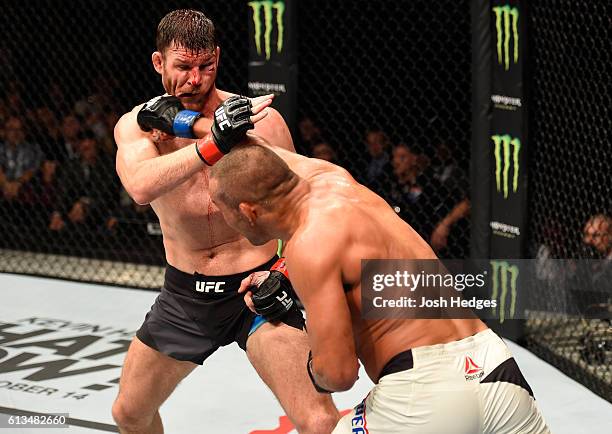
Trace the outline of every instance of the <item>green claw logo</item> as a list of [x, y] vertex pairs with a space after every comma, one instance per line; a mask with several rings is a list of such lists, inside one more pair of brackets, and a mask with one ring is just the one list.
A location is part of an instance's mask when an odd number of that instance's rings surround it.
[[[511, 265], [506, 261], [491, 260], [490, 264], [492, 268], [492, 290], [491, 299], [499, 300], [499, 317], [500, 323], [504, 323], [506, 316], [506, 300], [508, 297], [508, 292], [510, 292], [510, 298], [509, 317], [514, 319], [516, 307], [517, 289], [517, 284], [519, 273], [519, 269], [517, 265]], [[496, 314], [496, 307], [492, 307], [493, 314]]]
[[[262, 26], [263, 28], [263, 34], [264, 52], [266, 60], [269, 60], [271, 55], [271, 38], [274, 25], [273, 20], [273, 11], [275, 11], [277, 32], [276, 47], [276, 52], [281, 53], [283, 48], [284, 28], [284, 24], [283, 20], [285, 9], [285, 5], [284, 1], [278, 1], [264, 0], [260, 1], [252, 1], [247, 3], [253, 9], [254, 39], [258, 55], [262, 55], [262, 49], [261, 45], [262, 35]], [[263, 14], [263, 24], [262, 21], [262, 12]]]
[[[505, 71], [509, 70], [510, 64], [510, 44], [511, 36], [513, 39], [513, 59], [514, 63], [518, 63], [519, 53], [519, 35], [518, 30], [519, 12], [517, 8], [509, 5], [493, 7], [492, 9], [495, 14], [495, 19], [498, 63], [501, 65], [504, 64]], [[510, 28], [512, 25], [512, 33]]]
[[498, 193], [503, 191], [504, 200], [508, 197], [509, 191], [509, 181], [510, 167], [512, 166], [513, 170], [512, 185], [512, 191], [516, 193], [518, 189], [519, 167], [519, 156], [521, 148], [521, 143], [518, 138], [514, 138], [509, 135], [491, 135], [494, 144], [495, 168], [496, 188]]

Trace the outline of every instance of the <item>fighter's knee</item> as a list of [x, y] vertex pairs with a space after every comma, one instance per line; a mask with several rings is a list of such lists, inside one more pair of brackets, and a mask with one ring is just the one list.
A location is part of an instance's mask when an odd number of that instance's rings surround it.
[[121, 431], [132, 432], [140, 432], [146, 430], [151, 424], [153, 420], [154, 414], [148, 414], [142, 411], [132, 404], [129, 403], [120, 397], [113, 403], [112, 410], [112, 416]]
[[301, 420], [295, 422], [295, 427], [298, 433], [303, 434], [328, 434], [332, 432], [336, 425], [340, 417], [337, 411], [322, 411], [315, 411], [309, 412], [309, 414]]

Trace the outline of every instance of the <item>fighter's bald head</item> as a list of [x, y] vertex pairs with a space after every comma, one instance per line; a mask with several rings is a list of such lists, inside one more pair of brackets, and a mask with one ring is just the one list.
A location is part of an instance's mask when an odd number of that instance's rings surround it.
[[266, 147], [258, 145], [246, 145], [236, 147], [212, 167], [211, 178], [215, 180], [216, 185], [213, 193], [215, 201], [221, 201], [228, 206], [235, 209], [243, 202], [262, 205], [268, 209], [279, 198], [289, 193], [298, 184], [299, 178], [278, 155]]

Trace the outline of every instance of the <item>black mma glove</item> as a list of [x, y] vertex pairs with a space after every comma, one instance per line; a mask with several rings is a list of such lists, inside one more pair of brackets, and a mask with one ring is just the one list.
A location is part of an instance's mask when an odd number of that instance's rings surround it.
[[193, 126], [196, 120], [201, 117], [201, 113], [196, 111], [186, 110], [178, 97], [167, 95], [156, 97], [150, 100], [142, 107], [137, 116], [137, 121], [140, 127], [144, 131], [151, 131], [151, 129], [156, 129], [173, 136], [187, 138], [195, 138], [193, 131]]
[[228, 153], [233, 147], [244, 139], [247, 131], [254, 128], [254, 125], [250, 118], [252, 114], [251, 110], [252, 106], [249, 98], [242, 96], [232, 96], [220, 104], [214, 112], [214, 120], [211, 129], [211, 136], [200, 140], [196, 144], [196, 151], [201, 159], [208, 165], [212, 165], [218, 161], [223, 155]]
[[284, 261], [284, 258], [280, 258], [271, 269], [269, 277], [258, 287], [253, 288], [252, 299], [256, 312], [271, 322], [281, 320], [291, 309], [295, 303], [293, 296], [293, 289], [291, 283], [288, 278]]

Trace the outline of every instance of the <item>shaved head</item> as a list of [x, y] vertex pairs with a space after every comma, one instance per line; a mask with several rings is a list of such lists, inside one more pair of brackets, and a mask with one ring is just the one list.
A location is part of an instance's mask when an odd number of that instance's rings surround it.
[[235, 209], [243, 202], [258, 204], [268, 209], [277, 199], [286, 195], [298, 184], [299, 178], [278, 155], [264, 146], [256, 145], [246, 145], [235, 148], [214, 165], [211, 171], [211, 178], [217, 183], [214, 193], [214, 201], [221, 201], [229, 207]]

